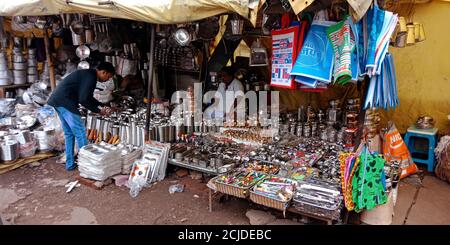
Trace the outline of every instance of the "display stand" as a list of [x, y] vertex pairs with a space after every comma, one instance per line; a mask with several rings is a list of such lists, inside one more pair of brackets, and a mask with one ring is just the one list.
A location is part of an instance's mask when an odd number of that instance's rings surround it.
[[[331, 225], [337, 220], [330, 219], [323, 217], [317, 216], [309, 213], [303, 212], [300, 211], [291, 206], [286, 209], [286, 211], [310, 218], [321, 221], [326, 222], [327, 225]], [[214, 200], [226, 195], [226, 194], [219, 192], [215, 192], [210, 188], [208, 188], [209, 198], [209, 212], [213, 211], [212, 205]], [[347, 222], [349, 213], [346, 211], [344, 211], [343, 223], [346, 224]]]

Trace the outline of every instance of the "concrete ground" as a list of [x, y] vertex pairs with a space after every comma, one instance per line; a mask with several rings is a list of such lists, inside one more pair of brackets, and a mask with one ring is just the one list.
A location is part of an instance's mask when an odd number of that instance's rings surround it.
[[403, 180], [400, 184], [397, 202], [395, 208], [395, 216], [394, 214], [393, 224], [398, 225], [404, 224], [411, 225], [450, 225], [450, 185], [431, 175], [425, 175], [422, 179], [415, 175]]
[[[233, 199], [222, 202], [215, 201], [213, 213], [208, 212], [208, 190], [204, 181], [193, 179], [189, 176], [179, 178], [174, 175], [170, 175], [163, 181], [141, 191], [137, 198], [132, 198], [125, 186], [118, 187], [113, 184], [98, 190], [82, 185], [67, 194], [65, 185], [70, 181], [74, 180], [77, 173], [65, 171], [63, 165], [56, 163], [54, 159], [48, 159], [37, 163], [28, 165], [4, 174], [0, 175], [0, 214], [4, 224], [226, 224], [254, 224], [266, 219], [269, 224], [300, 224], [300, 217], [288, 215], [288, 219], [283, 219], [281, 212], [267, 211], [247, 211], [260, 208], [245, 200]], [[393, 224], [450, 224], [450, 185], [432, 176], [425, 176], [422, 180], [416, 176], [403, 180], [400, 185]], [[183, 193], [168, 194], [169, 186], [178, 183], [185, 185], [185, 189]], [[263, 217], [265, 213], [271, 212], [272, 216]]]

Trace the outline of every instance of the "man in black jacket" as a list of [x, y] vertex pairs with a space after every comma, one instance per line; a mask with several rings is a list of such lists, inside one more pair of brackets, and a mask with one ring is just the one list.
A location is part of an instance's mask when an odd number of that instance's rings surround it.
[[115, 70], [112, 64], [107, 62], [101, 62], [96, 69], [77, 70], [69, 75], [56, 87], [48, 101], [48, 104], [54, 107], [57, 112], [61, 122], [65, 137], [66, 159], [66, 169], [70, 171], [76, 169], [76, 165], [74, 162], [74, 140], [75, 138], [79, 149], [88, 143], [85, 126], [82, 121], [78, 106], [80, 104], [89, 110], [95, 113], [99, 113], [103, 115], [109, 114], [112, 110], [108, 107], [104, 106], [99, 102], [93, 96], [97, 81], [102, 82], [108, 81], [115, 74]]

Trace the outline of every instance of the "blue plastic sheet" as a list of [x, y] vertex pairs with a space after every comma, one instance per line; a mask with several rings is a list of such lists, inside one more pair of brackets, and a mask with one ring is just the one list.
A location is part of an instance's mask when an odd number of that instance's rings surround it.
[[295, 76], [297, 82], [313, 87], [317, 86], [317, 81], [326, 83], [330, 83], [332, 76], [334, 56], [333, 54], [333, 50], [327, 36], [326, 28], [337, 23], [333, 22], [327, 21], [314, 21], [312, 24], [303, 44], [303, 46], [291, 71], [291, 76]]

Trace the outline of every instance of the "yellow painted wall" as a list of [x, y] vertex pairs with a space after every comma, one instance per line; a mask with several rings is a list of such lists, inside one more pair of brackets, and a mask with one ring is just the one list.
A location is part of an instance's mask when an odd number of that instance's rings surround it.
[[423, 42], [404, 48], [390, 48], [390, 52], [393, 53], [397, 75], [400, 104], [395, 111], [384, 113], [384, 120], [388, 119], [393, 120], [401, 132], [405, 132], [408, 126], [414, 123], [419, 115], [424, 114], [430, 114], [435, 120], [441, 134], [450, 129], [450, 123], [446, 116], [450, 114], [450, 2], [438, 1], [432, 1], [431, 3], [421, 4], [417, 4], [415, 10], [414, 21], [424, 24], [425, 33], [427, 39]]

